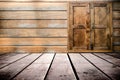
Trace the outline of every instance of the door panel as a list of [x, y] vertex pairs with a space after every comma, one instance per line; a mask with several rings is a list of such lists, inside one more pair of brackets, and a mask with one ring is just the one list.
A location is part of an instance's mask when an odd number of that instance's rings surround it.
[[75, 50], [77, 51], [86, 50], [90, 51], [90, 50], [94, 51], [95, 50], [110, 50], [111, 46], [111, 28], [109, 24], [110, 22], [110, 13], [109, 8], [110, 8], [108, 4], [106, 3], [91, 3], [93, 4], [89, 3], [72, 3], [72, 1], [69, 5], [69, 31], [68, 46], [68, 50], [75, 51]]

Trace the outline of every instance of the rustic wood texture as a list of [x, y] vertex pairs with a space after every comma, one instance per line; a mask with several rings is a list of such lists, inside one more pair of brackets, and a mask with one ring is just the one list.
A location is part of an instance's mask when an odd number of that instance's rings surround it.
[[55, 58], [51, 67], [46, 78], [46, 80], [75, 80], [76, 79], [74, 74], [72, 70], [72, 68], [69, 62], [69, 59], [67, 58], [67, 54], [56, 54]]
[[113, 10], [116, 11], [120, 10], [120, 3], [118, 2], [114, 2], [113, 5]]
[[15, 12], [11, 11], [1, 11], [0, 14], [1, 12], [0, 17], [0, 19], [67, 19], [67, 15], [66, 11], [60, 11], [62, 12], [56, 11], [46, 11], [38, 12], [40, 11], [35, 12], [31, 11], [27, 12], [29, 11], [13, 11]]
[[5, 80], [10, 80], [11, 79], [17, 74], [21, 71], [27, 66], [31, 63], [42, 54], [32, 54], [18, 61], [14, 64], [12, 64], [8, 66], [6, 66], [6, 67], [1, 69], [0, 71], [1, 75], [0, 73], [0, 79]]
[[74, 54], [70, 53], [72, 54], [69, 54], [74, 66], [75, 66], [75, 68], [79, 77], [80, 80], [108, 80], [110, 79], [106, 76], [95, 67], [86, 60], [79, 54], [77, 54], [73, 53]]
[[32, 37], [67, 37], [67, 30], [65, 29], [59, 29], [61, 30], [57, 29], [0, 29], [0, 37], [29, 37], [27, 38]]
[[113, 28], [119, 28], [120, 30], [120, 20], [113, 20]]
[[17, 54], [9, 53], [11, 54], [0, 57], [0, 69], [13, 63], [27, 56], [29, 54], [25, 53], [27, 54]]
[[16, 38], [0, 38], [0, 46], [9, 45], [18, 45], [23, 46], [28, 45], [35, 46], [39, 45], [37, 46], [42, 45], [40, 46], [45, 45], [49, 45], [47, 46], [54, 45], [52, 46], [56, 45], [54, 46], [60, 45], [58, 46], [62, 45], [60, 46], [64, 45], [67, 46], [67, 38], [18, 38], [20, 39]]
[[119, 80], [120, 76], [119, 77], [120, 73], [119, 75], [120, 71], [120, 67], [113, 67], [116, 66], [98, 57], [93, 55], [94, 54], [81, 54], [85, 57], [96, 66], [106, 74], [110, 77], [111, 77], [111, 79], [115, 80]]
[[115, 20], [119, 20], [120, 18], [120, 11], [114, 11], [113, 14], [113, 19]]
[[0, 46], [0, 52], [2, 53], [15, 52], [31, 52], [29, 53], [33, 52], [37, 52], [37, 53], [45, 51], [43, 52], [67, 52], [67, 46]]
[[113, 32], [113, 36], [120, 36], [120, 29], [114, 29]]
[[46, 74], [48, 70], [54, 55], [53, 53], [46, 53], [48, 54], [44, 54], [38, 59], [33, 63], [31, 64], [33, 65], [31, 65], [25, 69], [22, 73], [15, 77], [13, 80], [18, 80], [22, 79], [27, 80], [44, 80]]
[[13, 3], [5, 2], [0, 2], [0, 10], [67, 10], [67, 3], [53, 3], [45, 2], [47, 3], [43, 2], [39, 2], [38, 4], [38, 2], [24, 3], [17, 3], [11, 2]]
[[35, 29], [46, 28], [44, 29], [53, 28], [57, 28], [55, 29], [63, 28], [67, 28], [67, 20], [0, 20], [0, 29], [24, 29], [22, 28], [27, 29]]

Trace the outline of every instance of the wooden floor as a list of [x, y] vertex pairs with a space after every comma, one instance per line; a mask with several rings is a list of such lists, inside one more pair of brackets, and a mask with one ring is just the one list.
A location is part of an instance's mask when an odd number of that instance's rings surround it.
[[36, 53], [32, 54], [26, 53], [12, 53], [10, 54], [1, 54], [0, 57], [0, 80], [120, 80], [120, 53], [39, 53], [41, 54]]

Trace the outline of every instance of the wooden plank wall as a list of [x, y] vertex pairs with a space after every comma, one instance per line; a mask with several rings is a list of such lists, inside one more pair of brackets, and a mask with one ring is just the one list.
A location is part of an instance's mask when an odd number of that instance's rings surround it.
[[[70, 1], [82, 1], [80, 0], [0, 0], [0, 52], [40, 52], [44, 50], [45, 50], [49, 52], [50, 51], [66, 52], [67, 50], [67, 15], [67, 8], [68, 4], [66, 4]], [[116, 50], [120, 50], [120, 46], [118, 46], [120, 42], [120, 38], [118, 36], [120, 36], [120, 30], [117, 28], [120, 28], [120, 11], [119, 13], [120, 7], [118, 3], [115, 3], [113, 7], [113, 19], [114, 33], [112, 33], [116, 36], [117, 35], [117, 37], [114, 37], [114, 49]], [[118, 4], [117, 6], [115, 5]]]

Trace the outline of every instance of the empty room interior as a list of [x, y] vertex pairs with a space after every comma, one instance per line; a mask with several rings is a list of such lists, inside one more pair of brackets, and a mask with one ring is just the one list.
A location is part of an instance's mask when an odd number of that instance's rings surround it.
[[120, 80], [120, 0], [0, 0], [0, 80]]

